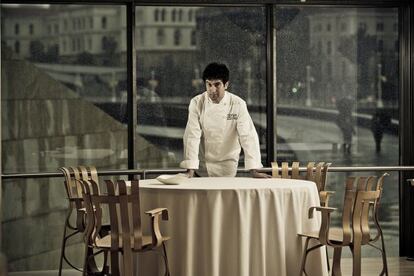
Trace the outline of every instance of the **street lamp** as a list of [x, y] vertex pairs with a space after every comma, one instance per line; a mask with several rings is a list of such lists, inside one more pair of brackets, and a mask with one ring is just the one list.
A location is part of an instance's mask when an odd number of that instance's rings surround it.
[[306, 88], [307, 96], [306, 100], [305, 105], [309, 107], [312, 106], [311, 95], [311, 67], [310, 65], [306, 65]]
[[251, 81], [252, 83], [251, 74], [251, 69], [250, 62], [247, 62], [246, 71], [247, 76], [246, 80], [247, 84], [247, 103], [250, 104], [252, 103], [251, 94]]
[[382, 75], [382, 64], [377, 64], [378, 71], [377, 74], [377, 90], [378, 88], [377, 95], [377, 108], [381, 108], [385, 106], [384, 105], [382, 99], [382, 82], [386, 80], [384, 78]]
[[197, 93], [199, 93], [199, 90], [203, 83], [203, 81], [200, 77], [200, 72], [198, 68], [195, 68], [194, 71], [194, 79], [192, 81], [192, 86], [195, 88]]
[[151, 72], [151, 78], [148, 82], [150, 86], [151, 90], [150, 102], [155, 102], [156, 97], [155, 96], [155, 89], [158, 85], [158, 80], [155, 79], [155, 72], [153, 69]]

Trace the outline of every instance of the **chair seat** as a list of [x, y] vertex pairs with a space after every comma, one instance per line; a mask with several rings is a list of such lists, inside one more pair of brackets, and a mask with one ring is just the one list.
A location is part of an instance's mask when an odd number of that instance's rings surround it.
[[[332, 242], [343, 242], [343, 229], [341, 228], [330, 228], [329, 233], [329, 240]], [[315, 231], [307, 232], [303, 233], [299, 233], [298, 235], [304, 237], [308, 237], [316, 239], [319, 239], [319, 230]]]
[[[110, 249], [111, 247], [111, 235], [109, 234], [102, 238], [96, 240], [96, 246], [100, 248]], [[144, 250], [152, 245], [152, 237], [150, 236], [144, 236], [143, 234], [142, 239], [142, 249], [138, 251]], [[122, 248], [122, 237], [119, 238], [119, 243], [120, 243], [119, 247]], [[170, 237], [166, 236], [167, 237], [163, 237], [163, 242], [164, 242], [170, 239]], [[131, 239], [131, 248], [133, 248], [133, 239]]]

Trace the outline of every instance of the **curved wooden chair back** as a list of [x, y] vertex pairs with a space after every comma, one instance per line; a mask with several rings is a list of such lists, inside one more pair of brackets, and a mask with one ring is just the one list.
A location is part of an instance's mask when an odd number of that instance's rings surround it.
[[280, 170], [277, 162], [272, 162], [272, 177], [276, 178], [295, 179], [301, 179], [313, 181], [317, 184], [318, 191], [322, 191], [325, 190], [328, 169], [331, 163], [320, 162], [316, 164], [315, 162], [309, 162], [306, 167], [306, 173], [301, 175], [300, 168], [300, 163], [296, 161], [289, 167], [289, 162], [282, 162]]
[[[377, 176], [359, 177], [348, 177], [345, 182], [345, 189], [342, 213], [342, 226], [340, 229], [330, 228], [330, 218], [331, 214], [336, 208], [312, 206], [309, 210], [309, 216], [311, 219], [314, 210], [320, 211], [322, 216], [321, 227], [318, 236], [311, 233], [305, 233], [300, 235], [307, 238], [302, 259], [301, 271], [304, 272], [307, 255], [309, 252], [324, 245], [330, 246], [334, 248], [333, 265], [333, 275], [340, 275], [340, 270], [341, 248], [348, 245], [351, 248], [353, 257], [353, 275], [357, 276], [361, 274], [361, 246], [368, 244], [372, 241], [370, 234], [370, 224], [369, 222], [371, 210], [378, 204], [381, 196], [383, 179], [384, 175], [377, 180]], [[320, 244], [308, 249], [308, 244], [310, 239], [317, 239]]]
[[[65, 249], [67, 240], [71, 237], [78, 233], [81, 233], [85, 231], [85, 208], [82, 196], [82, 189], [81, 180], [92, 180], [98, 183], [98, 176], [97, 169], [93, 166], [80, 166], [76, 167], [62, 167], [58, 169], [64, 174], [64, 179], [65, 189], [69, 203], [68, 212], [65, 221], [60, 260], [59, 269], [59, 275], [61, 275], [62, 271], [63, 260], [74, 269], [81, 271], [81, 269], [77, 268], [69, 261], [65, 255]], [[76, 212], [76, 218], [75, 225], [72, 225], [70, 221], [71, 216], [74, 211]], [[91, 261], [89, 265], [91, 270], [96, 269], [96, 265]], [[68, 229], [72, 231], [72, 233], [68, 233]]]
[[[152, 217], [152, 237], [143, 236], [142, 232], [139, 190], [139, 180], [132, 180], [129, 189], [125, 180], [119, 180], [115, 183], [110, 180], [105, 180], [107, 191], [107, 195], [100, 194], [98, 184], [92, 180], [82, 180], [83, 192], [87, 215], [87, 229], [85, 232], [85, 238], [88, 244], [91, 244], [98, 248], [102, 248], [111, 252], [111, 265], [112, 275], [118, 275], [119, 271], [118, 252], [122, 252], [123, 271], [123, 275], [133, 275], [133, 252], [139, 252], [151, 250], [160, 247], [169, 237], [162, 237], [159, 226], [160, 214], [163, 220], [168, 220], [168, 211], [164, 208], [159, 208], [145, 212]], [[111, 229], [110, 238], [110, 242], [102, 242], [105, 238], [100, 238], [98, 234], [102, 225], [102, 221], [103, 209], [108, 210]], [[168, 263], [165, 248], [164, 246], [164, 255], [166, 267], [166, 275], [169, 275]]]
[[300, 173], [300, 162], [294, 161], [290, 168], [288, 162], [282, 162], [280, 170], [277, 162], [272, 162], [272, 177], [276, 178], [295, 179], [300, 179], [307, 180], [315, 182], [319, 193], [321, 205], [324, 206], [328, 206], [329, 198], [332, 192], [325, 191], [327, 180], [327, 175], [329, 167], [331, 163], [320, 162], [316, 164], [315, 162], [308, 162], [306, 169], [306, 173]]

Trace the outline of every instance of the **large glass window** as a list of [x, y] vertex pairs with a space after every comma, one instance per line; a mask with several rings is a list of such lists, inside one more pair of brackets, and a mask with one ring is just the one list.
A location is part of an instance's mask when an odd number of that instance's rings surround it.
[[[179, 14], [196, 15], [196, 20], [184, 20], [178, 25], [173, 24], [176, 7], [156, 7], [170, 12], [173, 16], [167, 17], [164, 25], [156, 26], [150, 21], [144, 21], [137, 22], [137, 29], [146, 31], [146, 37], [158, 37], [155, 43], [148, 39], [144, 44], [139, 43], [136, 50], [137, 60], [138, 116], [138, 134], [143, 136], [147, 141], [166, 154], [153, 163], [153, 167], [177, 167], [182, 158], [182, 140], [188, 114], [188, 105], [191, 98], [205, 91], [204, 83], [201, 78], [202, 71], [207, 64], [214, 61], [226, 63], [230, 70], [230, 86], [229, 91], [241, 97], [246, 101], [260, 138], [264, 161], [266, 149], [266, 111], [265, 107], [266, 95], [265, 71], [266, 67], [265, 10], [261, 7], [248, 7], [243, 8], [235, 7], [180, 7]], [[155, 7], [148, 6], [140, 6], [135, 9], [143, 14], [153, 14]], [[137, 148], [138, 155], [142, 154], [143, 148]], [[165, 34], [165, 41], [160, 39], [160, 34]], [[144, 167], [139, 162], [137, 167]]]
[[[125, 41], [125, 26], [126, 11], [123, 6], [89, 5], [82, 6], [60, 5], [1, 5], [1, 107], [2, 173], [56, 172], [60, 166], [94, 165], [99, 168], [127, 168], [126, 82]], [[10, 271], [23, 270], [56, 269], [60, 252], [61, 238], [67, 205], [62, 178], [8, 180], [2, 182], [2, 251], [7, 257]], [[69, 31], [64, 22], [72, 22], [86, 14], [99, 21], [103, 13], [107, 18], [105, 30], [85, 30], [77, 26]], [[69, 257], [81, 264], [82, 242], [80, 238], [77, 243], [70, 245], [68, 251]], [[91, 38], [91, 47], [86, 50], [83, 40], [86, 34]], [[99, 47], [102, 35], [108, 37], [103, 47]], [[71, 51], [62, 50], [67, 42]]]
[[[275, 13], [276, 31], [277, 113], [277, 160], [322, 161], [332, 162], [336, 166], [381, 166], [399, 163], [399, 138], [398, 134], [399, 116], [398, 57], [395, 53], [395, 45], [398, 40], [398, 30], [383, 26], [395, 26], [398, 21], [398, 13], [397, 9], [297, 7], [277, 7]], [[398, 185], [391, 185], [398, 182], [398, 174], [394, 174], [386, 180], [384, 196], [381, 209], [389, 255], [398, 256]], [[339, 206], [343, 199], [342, 193], [346, 173], [330, 175], [328, 190], [337, 191], [333, 205]], [[331, 32], [320, 32], [320, 26], [331, 26]], [[320, 49], [321, 45], [326, 45], [326, 52]], [[338, 22], [333, 25], [327, 22]]]

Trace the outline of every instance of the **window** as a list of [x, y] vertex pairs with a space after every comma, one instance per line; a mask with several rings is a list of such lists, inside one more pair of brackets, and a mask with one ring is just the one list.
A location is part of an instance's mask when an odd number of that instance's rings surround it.
[[191, 44], [192, 46], [196, 46], [196, 31], [192, 30], [194, 31], [191, 31], [191, 37], [190, 41], [191, 39]]
[[345, 61], [343, 61], [342, 64], [342, 74], [344, 77], [345, 79], [347, 76], [347, 66]]
[[[0, 5], [1, 29], [8, 32], [9, 36], [1, 35], [1, 46], [7, 45], [14, 56], [1, 55], [1, 66], [8, 74], [1, 74], [2, 148], [2, 173], [55, 172], [59, 166], [96, 165], [99, 171], [106, 167], [122, 169], [127, 167], [127, 143], [126, 88], [127, 71], [126, 60], [121, 57], [127, 51], [120, 46], [126, 44], [126, 26], [123, 22], [127, 15], [125, 5], [89, 4], [63, 5], [58, 3], [39, 1], [43, 4], [13, 5]], [[10, 270], [33, 274], [41, 274], [45, 270], [58, 270], [59, 254], [55, 254], [61, 243], [60, 238], [53, 238], [45, 232], [35, 238], [29, 233], [39, 225], [53, 225], [57, 232], [62, 231], [67, 201], [61, 179], [45, 178], [44, 179], [2, 180], [1, 205], [1, 252], [6, 256]], [[78, 267], [82, 262], [78, 252], [82, 247], [82, 239], [70, 243], [73, 250], [66, 250], [66, 256]], [[113, 51], [113, 45], [103, 54], [101, 50], [101, 35], [112, 36], [111, 29], [116, 30], [117, 51]], [[98, 31], [81, 34], [77, 31], [85, 29], [81, 19], [86, 15], [96, 18]], [[108, 14], [105, 31], [100, 29], [102, 13]], [[96, 44], [90, 51], [87, 38], [90, 34]], [[154, 152], [140, 161], [145, 167], [147, 157], [154, 159]], [[138, 136], [139, 143], [144, 143], [153, 149], [151, 144]], [[109, 14], [118, 20], [109, 21]]]
[[384, 31], [384, 23], [382, 22], [378, 22], [376, 26], [376, 28], [377, 32], [381, 32]]
[[326, 52], [329, 56], [332, 52], [332, 43], [331, 41], [327, 41], [326, 48]]
[[[276, 152], [278, 161], [285, 160], [289, 161], [302, 160], [306, 162], [316, 160], [330, 160], [337, 166], [343, 165], [350, 166], [380, 166], [389, 162], [399, 163], [399, 133], [392, 130], [390, 119], [399, 120], [392, 113], [398, 114], [399, 104], [399, 75], [398, 71], [399, 57], [394, 51], [386, 51], [387, 41], [398, 41], [398, 32], [392, 33], [375, 32], [375, 24], [370, 31], [368, 24], [380, 17], [392, 23], [398, 21], [398, 9], [391, 8], [343, 7], [311, 7], [307, 5], [302, 7], [276, 6], [274, 21], [276, 25], [275, 51], [276, 65], [276, 123]], [[392, 242], [386, 243], [388, 255], [399, 256], [398, 231], [399, 227], [398, 208], [398, 185], [394, 187], [387, 186], [388, 197], [382, 199], [385, 238]], [[330, 35], [315, 34], [314, 29], [308, 30], [321, 23], [321, 18], [339, 18], [348, 24], [348, 32], [335, 32], [334, 24]], [[333, 207], [340, 206], [343, 198], [341, 193], [346, 175], [339, 173], [331, 173], [328, 188], [336, 191], [335, 200], [329, 203]], [[377, 149], [371, 125], [373, 115], [378, 113], [382, 113], [387, 130], [382, 133], [390, 140], [385, 140], [385, 136]], [[313, 112], [298, 116], [298, 110], [319, 110], [323, 112]], [[318, 49], [326, 47], [328, 55], [318, 55]], [[398, 182], [398, 173], [394, 173], [389, 180]], [[332, 223], [340, 222], [341, 218], [332, 216]], [[315, 55], [310, 47], [313, 43], [317, 45]], [[331, 113], [329, 120], [324, 116]], [[382, 53], [377, 54], [382, 47]], [[364, 123], [363, 116], [367, 116]]]
[[326, 27], [326, 29], [328, 32], [331, 31], [331, 25], [329, 22]]
[[189, 22], [193, 21], [193, 11], [191, 8], [188, 12], [188, 20]]
[[163, 23], [166, 19], [166, 11], [167, 10], [163, 9], [161, 11], [161, 20]]
[[178, 21], [181, 22], [183, 18], [182, 19], [183, 15], [183, 11], [180, 9], [178, 12]]
[[344, 22], [342, 22], [341, 25], [340, 29], [342, 30], [340, 31], [346, 31], [347, 29], [347, 24]]
[[332, 64], [331, 62], [327, 62], [326, 65], [326, 74], [329, 80], [330, 79], [332, 78]]
[[157, 32], [157, 44], [160, 45], [164, 45], [165, 43], [165, 34], [163, 29], [158, 29]]
[[94, 22], [93, 17], [90, 17], [89, 20], [89, 25], [90, 29], [93, 29], [94, 25]]
[[160, 12], [157, 8], [154, 12], [154, 21], [157, 22], [159, 21], [160, 13]]
[[176, 14], [177, 12], [174, 8], [172, 11], [171, 18], [172, 22], [175, 22], [176, 20]]
[[106, 17], [102, 17], [101, 21], [101, 25], [102, 29], [106, 29], [107, 27], [107, 18]]
[[[169, 157], [159, 157], [153, 161], [154, 167], [176, 167], [181, 160], [182, 152], [182, 136], [174, 134], [174, 129], [184, 130], [187, 117], [186, 111], [191, 98], [205, 89], [201, 77], [204, 67], [210, 62], [218, 60], [227, 64], [230, 69], [232, 82], [231, 90], [246, 101], [248, 105], [256, 110], [255, 118], [262, 148], [266, 149], [266, 80], [265, 68], [266, 46], [266, 34], [265, 9], [261, 7], [240, 7], [236, 10], [232, 7], [201, 7], [196, 11], [200, 16], [200, 20], [195, 21], [194, 7], [159, 7], [160, 10], [167, 10], [171, 20], [166, 22], [151, 34], [149, 29], [146, 34], [145, 47], [137, 50], [137, 61], [138, 125], [137, 132], [147, 130], [141, 134], [165, 154]], [[177, 25], [172, 22], [173, 10], [176, 10], [175, 23], [179, 20], [180, 9], [183, 13], [183, 20], [187, 21], [187, 17], [192, 9], [192, 22], [186, 22], [185, 26]], [[147, 7], [138, 6], [135, 10], [142, 10], [145, 14]], [[195, 47], [197, 39], [204, 42]], [[144, 20], [142, 25], [151, 23]], [[151, 37], [155, 37], [155, 41], [149, 41]], [[220, 41], [220, 47], [217, 47], [217, 41]], [[245, 46], [254, 44], [254, 48]], [[157, 52], [157, 46], [163, 50]], [[170, 103], [168, 109], [165, 103]]]
[[107, 42], [107, 37], [105, 36], [103, 36], [101, 40], [101, 49], [104, 50], [105, 50]]
[[367, 29], [367, 24], [365, 22], [361, 22], [360, 24], [359, 22], [359, 29], [363, 30], [364, 31], [368, 30]]
[[176, 46], [180, 45], [181, 41], [181, 34], [180, 30], [175, 30], [174, 35], [174, 45]]
[[380, 39], [381, 40], [378, 40], [377, 48], [378, 52], [383, 52], [384, 48], [384, 41]]
[[16, 54], [20, 54], [20, 42], [18, 41], [16, 41], [14, 45], [14, 50]]

